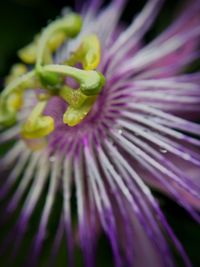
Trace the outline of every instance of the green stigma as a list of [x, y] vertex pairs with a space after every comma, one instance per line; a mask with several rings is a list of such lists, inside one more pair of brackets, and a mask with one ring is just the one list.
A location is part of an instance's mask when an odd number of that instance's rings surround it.
[[[43, 115], [45, 109], [50, 99], [56, 95], [62, 98], [68, 105], [67, 109], [63, 115], [63, 122], [72, 127], [78, 125], [87, 115], [90, 111], [103, 87], [105, 80], [104, 76], [96, 70], [99, 64], [101, 55], [101, 49], [100, 42], [97, 36], [93, 34], [84, 37], [80, 45], [69, 57], [66, 61], [59, 65], [53, 63], [53, 55], [59, 47], [71, 38], [75, 38], [80, 33], [82, 26], [82, 19], [77, 13], [71, 13], [66, 16], [55, 21], [50, 24], [39, 34], [35, 37], [32, 43], [19, 51], [18, 55], [22, 62], [13, 66], [10, 73], [5, 82], [6, 86], [1, 95], [0, 100], [0, 124], [6, 127], [11, 126], [17, 122], [17, 114], [23, 106], [24, 100], [24, 92], [29, 89], [36, 88], [33, 90], [38, 90], [37, 96], [38, 102], [23, 125], [21, 131], [22, 136], [27, 139], [35, 139], [42, 138], [50, 134], [55, 128], [53, 117]], [[65, 77], [70, 77], [77, 81], [79, 85], [79, 89], [74, 89], [68, 86], [65, 82]], [[25, 64], [31, 64], [31, 71], [29, 71]], [[82, 70], [76, 67], [77, 64], [82, 64]], [[41, 94], [37, 88], [41, 88], [45, 91]]]

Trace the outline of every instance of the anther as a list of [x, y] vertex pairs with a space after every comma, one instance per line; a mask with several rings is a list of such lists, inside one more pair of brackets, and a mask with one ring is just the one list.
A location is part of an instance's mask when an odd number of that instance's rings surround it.
[[24, 138], [31, 139], [35, 139], [47, 136], [48, 135], [54, 130], [54, 121], [52, 117], [42, 115], [47, 103], [47, 101], [43, 100], [45, 101], [40, 101], [33, 110], [32, 112], [25, 123], [22, 127], [21, 134]]
[[63, 116], [63, 122], [68, 125], [72, 127], [78, 125], [86, 116], [90, 111], [96, 99], [96, 96], [90, 96], [92, 97], [87, 97], [87, 98], [81, 107], [77, 108], [72, 106], [69, 106]]
[[82, 63], [83, 67], [83, 69], [88, 70], [93, 70], [97, 68], [99, 64], [101, 55], [101, 49], [100, 42], [97, 36], [93, 34], [94, 35], [89, 35], [85, 37], [76, 51], [72, 53], [70, 57], [66, 62], [69, 65], [73, 66], [77, 63]]

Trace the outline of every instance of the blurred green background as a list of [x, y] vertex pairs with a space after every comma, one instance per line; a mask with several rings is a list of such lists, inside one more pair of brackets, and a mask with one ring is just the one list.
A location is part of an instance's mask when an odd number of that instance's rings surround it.
[[[54, 19], [59, 15], [62, 8], [66, 6], [73, 6], [73, 1], [53, 0], [1, 0], [0, 3], [0, 84], [1, 90], [3, 85], [3, 78], [8, 72], [11, 65], [17, 61], [16, 52], [22, 47], [30, 42], [35, 34], [39, 32], [41, 28], [46, 25], [48, 21]], [[175, 203], [155, 192], [156, 196], [160, 201], [162, 208], [175, 232], [185, 247], [192, 260], [194, 267], [200, 267], [200, 227], [179, 207]], [[147, 37], [150, 39], [156, 34], [160, 32], [170, 21], [176, 12], [177, 8], [181, 3], [181, 0], [172, 1], [168, 0], [165, 5], [163, 11], [160, 15], [156, 24]], [[105, 267], [112, 266], [110, 249], [104, 236], [100, 242], [98, 253], [98, 266]], [[147, 1], [141, 0], [130, 1], [122, 19], [128, 22], [131, 18], [143, 5]], [[41, 213], [38, 208], [38, 212], [32, 220], [32, 224], [26, 237], [25, 242], [21, 250], [21, 254], [24, 254], [24, 250], [34, 234], [37, 224], [37, 217]], [[66, 254], [65, 249], [62, 248], [59, 255], [58, 267], [65, 266]], [[41, 266], [45, 267], [48, 254], [46, 251], [41, 259]], [[9, 266], [6, 262], [8, 262], [5, 255], [0, 262], [0, 267]], [[9, 228], [8, 224], [1, 229], [0, 237], [5, 235]], [[82, 266], [80, 252], [77, 252], [77, 267]], [[13, 267], [21, 267], [21, 260], [19, 259], [14, 263]], [[46, 245], [47, 252], [51, 244], [51, 233], [49, 239]], [[52, 222], [52, 232], [56, 230], [57, 225]], [[177, 257], [177, 266], [182, 266], [179, 259]], [[2, 212], [4, 209], [4, 201], [0, 206]], [[5, 152], [2, 146], [0, 149], [1, 154]], [[154, 266], [146, 266], [150, 267]]]

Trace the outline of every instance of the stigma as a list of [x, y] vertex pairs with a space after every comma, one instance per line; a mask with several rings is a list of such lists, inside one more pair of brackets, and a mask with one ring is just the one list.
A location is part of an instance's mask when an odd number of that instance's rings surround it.
[[[71, 127], [78, 125], [89, 113], [104, 85], [105, 81], [104, 75], [96, 70], [100, 62], [101, 56], [101, 46], [98, 38], [95, 34], [85, 35], [80, 44], [69, 56], [65, 61], [60, 64], [54, 64], [53, 59], [54, 54], [57, 50], [60, 47], [71, 38], [75, 38], [80, 34], [82, 26], [82, 19], [77, 13], [71, 13], [59, 19], [50, 24], [39, 34], [34, 38], [33, 42], [18, 52], [18, 55], [22, 62], [13, 66], [10, 73], [5, 82], [6, 86], [1, 95], [0, 100], [0, 124], [8, 128], [17, 122], [17, 115], [23, 108], [25, 100], [25, 91], [30, 89], [35, 91], [37, 99], [37, 103], [21, 127], [21, 134], [24, 139], [37, 139], [46, 137], [55, 130], [54, 118], [44, 115], [44, 112], [50, 99], [55, 96], [62, 98], [67, 104], [67, 108], [63, 115], [63, 123]], [[73, 78], [78, 85], [76, 89], [65, 82], [67, 77]]]

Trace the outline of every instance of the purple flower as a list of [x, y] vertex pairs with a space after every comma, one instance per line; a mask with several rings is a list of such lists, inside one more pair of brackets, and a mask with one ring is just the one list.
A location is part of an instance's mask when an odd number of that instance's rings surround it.
[[[7, 80], [7, 86], [2, 94], [0, 110], [0, 121], [2, 125], [10, 127], [0, 134], [1, 143], [12, 143], [12, 147], [1, 160], [1, 168], [10, 173], [1, 187], [1, 199], [10, 196], [7, 212], [12, 212], [22, 205], [17, 225], [4, 244], [6, 248], [16, 230], [19, 232], [14, 247], [14, 254], [19, 247], [38, 203], [43, 203], [32, 251], [34, 265], [41, 253], [48, 229], [48, 225], [58, 196], [62, 194], [62, 209], [59, 214], [57, 230], [52, 245], [52, 258], [56, 257], [63, 235], [67, 236], [68, 261], [70, 266], [74, 266], [74, 249], [77, 244], [83, 251], [85, 266], [95, 266], [95, 253], [100, 232], [104, 232], [109, 240], [112, 250], [115, 267], [176, 266], [169, 244], [169, 240], [180, 254], [186, 266], [192, 266], [182, 246], [175, 236], [152, 193], [150, 188], [155, 188], [166, 194], [189, 212], [194, 219], [200, 222], [198, 211], [200, 204], [200, 139], [200, 126], [194, 121], [198, 119], [200, 108], [200, 73], [183, 73], [187, 66], [199, 57], [200, 17], [200, 1], [188, 1], [179, 15], [167, 29], [152, 41], [145, 45], [144, 36], [152, 25], [163, 4], [163, 0], [148, 0], [142, 11], [127, 28], [119, 22], [126, 0], [114, 0], [107, 6], [101, 9], [101, 0], [91, 0], [82, 7], [81, 3], [77, 4], [80, 16], [67, 10], [63, 17], [52, 23], [28, 46], [18, 52], [21, 60], [31, 66], [18, 65], [13, 68]], [[76, 208], [72, 207], [74, 193], [76, 197]], [[40, 200], [45, 191], [45, 201]]]

